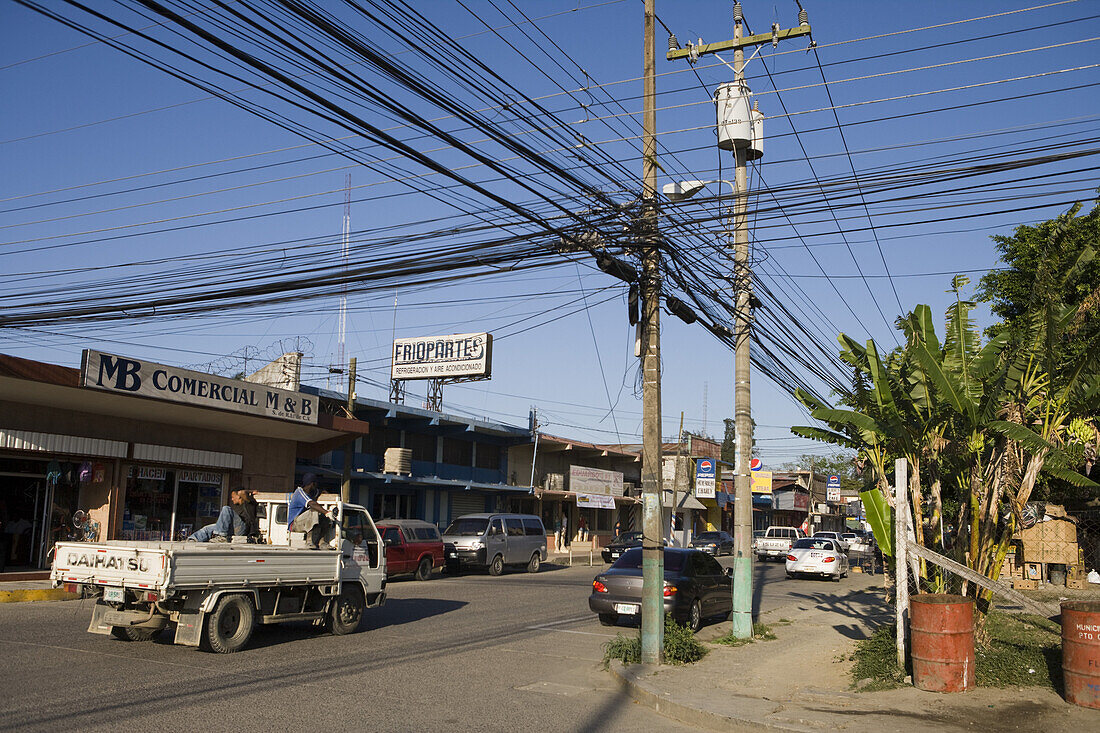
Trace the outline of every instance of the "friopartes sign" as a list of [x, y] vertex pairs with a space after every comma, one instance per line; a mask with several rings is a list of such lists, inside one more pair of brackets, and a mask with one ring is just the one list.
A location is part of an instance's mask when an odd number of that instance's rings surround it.
[[317, 398], [311, 395], [218, 376], [85, 349], [82, 358], [81, 387], [204, 407], [245, 413], [309, 424], [318, 424]]

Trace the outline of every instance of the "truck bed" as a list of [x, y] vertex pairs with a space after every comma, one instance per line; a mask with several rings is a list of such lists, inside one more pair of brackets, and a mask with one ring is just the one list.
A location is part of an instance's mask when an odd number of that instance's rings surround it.
[[57, 543], [51, 579], [54, 583], [90, 583], [95, 585], [166, 590], [251, 586], [270, 586], [292, 584], [337, 582], [340, 570], [340, 553], [335, 550], [316, 550], [273, 545], [179, 542], [112, 541], [103, 543]]

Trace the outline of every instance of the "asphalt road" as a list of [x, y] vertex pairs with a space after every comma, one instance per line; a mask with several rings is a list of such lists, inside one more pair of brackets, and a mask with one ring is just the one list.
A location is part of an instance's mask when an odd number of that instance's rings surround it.
[[[129, 643], [86, 632], [91, 602], [81, 601], [0, 604], [0, 690], [0, 728], [26, 730], [87, 729], [326, 730], [527, 730], [578, 731], [643, 729], [676, 731], [690, 729], [633, 703], [600, 668], [602, 646], [617, 630], [602, 628], [586, 606], [592, 577], [603, 565], [594, 568], [546, 566], [537, 576], [516, 571], [497, 578], [480, 575], [437, 578], [427, 582], [393, 581], [387, 606], [369, 612], [358, 634], [332, 637], [302, 624], [260, 627], [246, 650], [232, 655], [214, 655], [162, 641]], [[758, 607], [763, 612], [789, 602], [815, 581], [784, 581], [782, 565], [757, 565]], [[702, 632], [711, 637], [725, 630], [716, 626]]]

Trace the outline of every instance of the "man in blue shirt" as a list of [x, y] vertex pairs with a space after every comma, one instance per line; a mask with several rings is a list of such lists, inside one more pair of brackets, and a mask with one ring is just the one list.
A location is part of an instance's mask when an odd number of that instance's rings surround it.
[[303, 476], [302, 485], [291, 494], [288, 509], [288, 523], [290, 532], [303, 532], [311, 549], [319, 549], [320, 543], [327, 534], [331, 522], [336, 521], [335, 513], [327, 510], [316, 501], [320, 494], [316, 474], [308, 473]]

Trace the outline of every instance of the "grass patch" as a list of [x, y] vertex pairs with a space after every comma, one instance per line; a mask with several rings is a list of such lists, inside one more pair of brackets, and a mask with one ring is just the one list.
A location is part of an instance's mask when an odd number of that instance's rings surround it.
[[[1055, 623], [1039, 617], [1021, 616], [994, 611], [988, 617], [985, 629], [989, 642], [976, 645], [975, 681], [979, 687], [1020, 687], [1035, 686], [1057, 689], [1062, 685], [1061, 671], [1060, 627]], [[850, 660], [855, 662], [851, 672], [853, 688], [861, 681], [871, 680], [858, 688], [864, 691], [891, 689], [904, 684], [905, 672], [896, 665], [895, 628], [893, 624], [878, 627], [869, 639], [858, 642]]]
[[732, 631], [713, 641], [727, 646], [738, 647], [757, 641], [775, 640], [777, 638], [770, 626], [764, 624], [754, 623], [752, 637], [745, 639], [737, 638], [732, 635]]
[[989, 616], [985, 628], [990, 641], [987, 646], [978, 645], [976, 649], [976, 682], [979, 686], [998, 687], [1014, 687], [1037, 686], [1052, 688], [1061, 685], [1061, 629], [1059, 625], [1041, 617], [1013, 615], [994, 611]]
[[857, 683], [869, 679], [871, 683], [860, 686], [859, 689], [869, 691], [892, 689], [904, 684], [905, 672], [896, 664], [895, 625], [891, 624], [878, 627], [868, 639], [859, 641], [850, 659], [855, 662], [851, 670], [852, 686], [855, 687]]
[[[695, 638], [694, 634], [687, 626], [676, 623], [670, 615], [666, 615], [664, 631], [663, 654], [665, 664], [681, 665], [695, 662], [703, 658], [708, 650]], [[629, 637], [620, 633], [604, 645], [603, 666], [607, 668], [611, 660], [617, 659], [628, 665], [640, 663], [641, 659], [640, 630], [637, 636]]]

